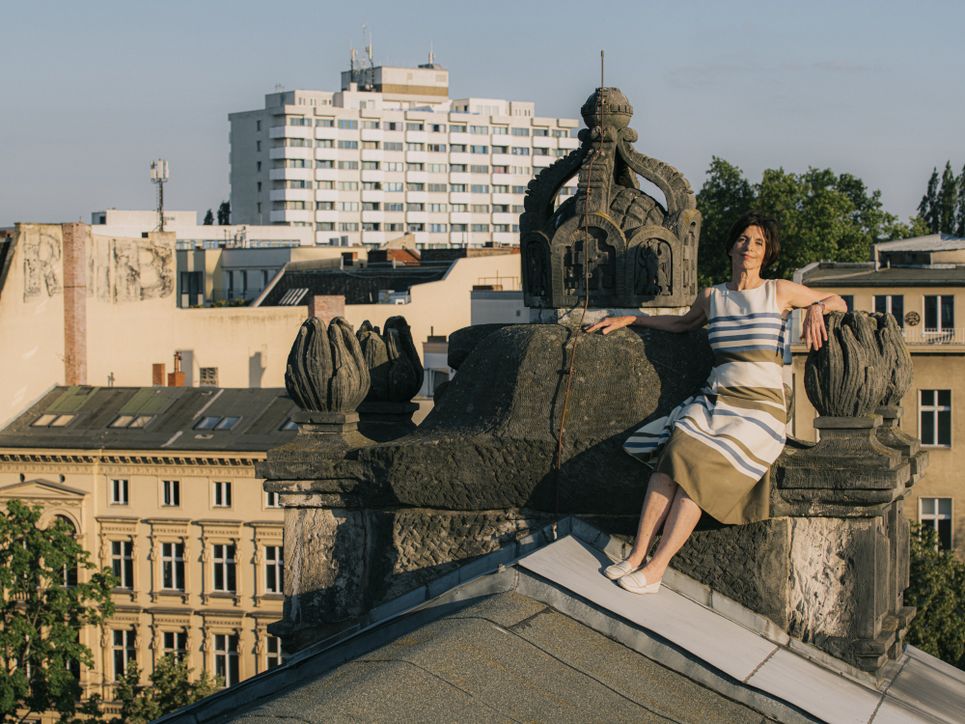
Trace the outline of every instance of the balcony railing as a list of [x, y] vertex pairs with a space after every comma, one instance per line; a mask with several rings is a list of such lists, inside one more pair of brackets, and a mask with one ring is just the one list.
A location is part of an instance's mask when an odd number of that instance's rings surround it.
[[902, 331], [906, 343], [910, 345], [938, 345], [965, 344], [965, 328], [954, 328], [932, 329], [921, 327], [909, 327], [905, 326]]

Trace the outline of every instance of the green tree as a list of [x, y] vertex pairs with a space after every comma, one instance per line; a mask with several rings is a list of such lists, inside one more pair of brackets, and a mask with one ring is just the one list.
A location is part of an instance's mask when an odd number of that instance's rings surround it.
[[727, 280], [730, 275], [730, 263], [721, 246], [733, 221], [753, 205], [754, 193], [751, 185], [739, 168], [714, 155], [707, 172], [707, 177], [697, 196], [697, 203], [702, 215], [701, 246], [705, 251], [698, 254], [698, 274], [701, 287]]
[[765, 171], [756, 189], [757, 207], [779, 219], [782, 229], [782, 252], [773, 273], [777, 276], [789, 277], [794, 270], [814, 261], [860, 262], [870, 259], [872, 243], [889, 237], [891, 232], [897, 229], [897, 218], [883, 210], [879, 191], [869, 191], [862, 180], [850, 174], [837, 175], [830, 169], [810, 168], [802, 174], [792, 174], [779, 169]]
[[206, 212], [206, 213], [203, 219], [203, 225], [214, 225], [214, 215], [210, 207]]
[[946, 234], [954, 234], [956, 225], [956, 210], [959, 193], [959, 181], [954, 175], [950, 162], [946, 162], [941, 181], [939, 193], [939, 231]]
[[218, 225], [230, 225], [230, 202], [226, 200], [219, 205], [217, 212], [217, 221]]
[[917, 237], [929, 235], [931, 233], [927, 223], [922, 217], [916, 214], [910, 217], [907, 222], [902, 222], [896, 219], [894, 223], [886, 226], [885, 238], [890, 239], [900, 239]]
[[937, 233], [939, 230], [939, 203], [938, 190], [939, 178], [936, 166], [933, 170], [927, 185], [926, 191], [921, 200], [918, 207], [918, 215], [925, 221], [928, 226], [930, 233]]
[[[0, 518], [0, 655], [3, 659], [0, 674], [0, 712], [5, 720], [20, 720], [20, 715], [55, 710], [66, 719], [77, 710], [81, 694], [77, 674], [81, 665], [93, 666], [92, 652], [77, 639], [82, 626], [99, 624], [114, 611], [109, 595], [115, 581], [109, 570], [97, 571], [88, 554], [77, 541], [71, 525], [60, 518], [47, 528], [39, 527], [42, 508], [11, 499]], [[78, 569], [93, 571], [86, 582], [78, 582]]]
[[219, 690], [221, 682], [210, 677], [205, 672], [195, 681], [191, 682], [191, 671], [186, 662], [170, 655], [166, 655], [157, 662], [147, 685], [140, 684], [140, 672], [135, 664], [129, 666], [123, 678], [115, 687], [115, 697], [121, 708], [119, 717], [111, 720], [111, 724], [139, 724], [151, 721], [175, 709], [192, 703]]
[[914, 526], [912, 532], [911, 542], [910, 585], [904, 596], [905, 604], [917, 607], [917, 614], [911, 623], [907, 637], [909, 643], [955, 666], [965, 669], [965, 563], [958, 560], [952, 552], [938, 547], [934, 529], [924, 526]]

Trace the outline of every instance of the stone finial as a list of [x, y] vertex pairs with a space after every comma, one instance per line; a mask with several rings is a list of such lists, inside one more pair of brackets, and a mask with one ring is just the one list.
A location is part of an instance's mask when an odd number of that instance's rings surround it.
[[828, 340], [821, 349], [808, 355], [805, 371], [805, 391], [820, 416], [841, 417], [860, 417], [874, 414], [884, 395], [888, 381], [876, 335], [877, 328], [873, 320], [865, 313], [831, 313], [827, 319]]
[[300, 328], [288, 357], [285, 382], [289, 395], [305, 411], [333, 413], [354, 411], [368, 392], [370, 380], [369, 369], [352, 327], [342, 317], [336, 317], [328, 325], [314, 317], [305, 321]]
[[363, 356], [370, 375], [370, 386], [366, 400], [386, 400], [388, 395], [388, 369], [389, 365], [385, 342], [382, 338], [378, 327], [365, 320], [359, 327], [356, 333]]
[[393, 316], [386, 321], [383, 336], [385, 343], [390, 366], [389, 371], [388, 400], [396, 402], [407, 402], [419, 391], [423, 381], [423, 367], [414, 344], [410, 328], [403, 316]]
[[[694, 193], [687, 179], [676, 168], [634, 150], [637, 133], [628, 126], [633, 111], [629, 101], [618, 88], [597, 88], [581, 109], [588, 127], [580, 132], [581, 147], [543, 170], [529, 185], [520, 222], [523, 290], [526, 305], [532, 308], [561, 309], [573, 306], [586, 296], [594, 308], [674, 307], [688, 305], [696, 292], [696, 261], [701, 219]], [[578, 176], [578, 192], [555, 208], [560, 189], [573, 176]], [[640, 189], [638, 175], [657, 186], [664, 196], [663, 204]]]
[[371, 385], [366, 402], [408, 402], [420, 389], [423, 379], [423, 368], [414, 344], [410, 328], [403, 316], [394, 316], [386, 320], [384, 331], [380, 335], [380, 330], [367, 320], [360, 325], [357, 335], [362, 353], [370, 373]]
[[879, 405], [884, 406], [898, 406], [912, 381], [913, 367], [911, 355], [906, 346], [900, 328], [892, 315], [876, 313], [869, 316], [875, 325], [874, 334], [879, 349], [883, 372], [886, 377], [886, 386]]

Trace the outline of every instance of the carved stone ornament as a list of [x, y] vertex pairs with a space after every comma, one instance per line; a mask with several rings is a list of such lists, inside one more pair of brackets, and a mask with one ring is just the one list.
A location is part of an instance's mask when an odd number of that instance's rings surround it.
[[285, 379], [286, 388], [290, 396], [302, 409], [310, 412], [339, 413], [354, 411], [368, 392], [370, 378], [369, 369], [351, 325], [340, 317], [335, 317], [329, 325], [314, 317], [305, 321], [299, 330], [288, 357]]
[[393, 316], [386, 321], [384, 331], [380, 335], [379, 327], [373, 327], [367, 320], [360, 325], [357, 335], [363, 355], [370, 373], [371, 385], [365, 401], [370, 402], [408, 402], [420, 389], [423, 379], [423, 368], [413, 341], [410, 328], [403, 316]]
[[913, 364], [911, 355], [907, 348], [900, 328], [892, 315], [878, 313], [869, 315], [875, 327], [874, 334], [880, 353], [883, 370], [886, 374], [886, 387], [879, 405], [884, 406], [898, 406], [912, 381], [913, 371]]
[[892, 381], [890, 374], [883, 359], [877, 336], [877, 325], [866, 313], [833, 313], [827, 316], [828, 342], [808, 355], [805, 370], [805, 391], [820, 416], [847, 417], [860, 417], [874, 414]]
[[[691, 303], [696, 293], [696, 262], [701, 220], [694, 193], [687, 179], [677, 169], [634, 150], [637, 133], [628, 126], [633, 108], [618, 88], [597, 88], [580, 110], [588, 127], [580, 131], [581, 146], [539, 173], [529, 184], [520, 223], [524, 302], [530, 308], [567, 308], [580, 303], [588, 292], [591, 307], [628, 308], [683, 306]], [[561, 187], [574, 175], [578, 175], [577, 194], [554, 208]], [[654, 185], [664, 194], [666, 206], [639, 189], [638, 175]]]

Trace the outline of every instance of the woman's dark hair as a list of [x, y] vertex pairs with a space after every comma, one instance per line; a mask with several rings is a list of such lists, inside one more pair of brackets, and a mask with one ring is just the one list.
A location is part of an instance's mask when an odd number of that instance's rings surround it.
[[774, 219], [756, 211], [749, 211], [740, 216], [733, 224], [726, 238], [725, 250], [728, 256], [739, 238], [749, 226], [758, 226], [763, 230], [766, 246], [762, 269], [767, 268], [776, 261], [780, 253], [780, 241], [778, 224]]

